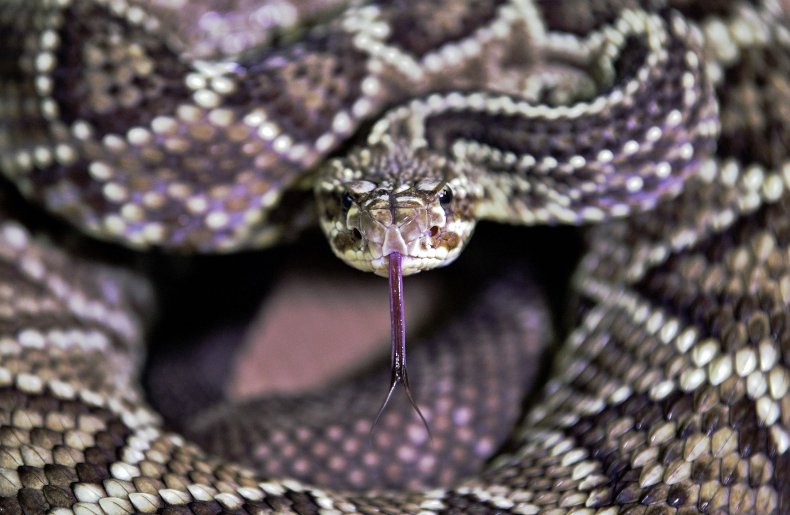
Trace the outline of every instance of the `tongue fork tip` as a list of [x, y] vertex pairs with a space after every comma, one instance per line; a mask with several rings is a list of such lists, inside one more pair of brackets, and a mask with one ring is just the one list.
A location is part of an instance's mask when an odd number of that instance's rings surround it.
[[390, 386], [387, 395], [378, 412], [370, 430], [371, 434], [378, 423], [398, 384], [403, 385], [405, 393], [409, 402], [418, 415], [426, 429], [428, 436], [432, 440], [431, 432], [426, 420], [414, 399], [409, 384], [406, 369], [405, 320], [402, 279], [402, 255], [396, 251], [388, 254], [389, 262], [389, 277], [392, 351], [391, 358], [391, 377]]

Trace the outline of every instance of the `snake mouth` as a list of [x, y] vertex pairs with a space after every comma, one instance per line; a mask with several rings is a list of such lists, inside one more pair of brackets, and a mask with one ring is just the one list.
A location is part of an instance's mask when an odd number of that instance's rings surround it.
[[463, 235], [456, 235], [455, 227], [448, 227], [444, 216], [438, 217], [423, 206], [407, 205], [400, 204], [378, 209], [358, 210], [354, 208], [350, 210], [343, 230], [338, 231], [335, 237], [331, 241], [335, 254], [352, 267], [384, 277], [388, 276], [389, 256], [395, 254], [402, 256], [403, 275], [409, 275], [448, 264], [456, 258], [463, 246]]
[[[443, 247], [427, 251], [423, 250], [416, 253], [401, 253], [402, 265], [402, 274], [406, 276], [447, 265], [454, 261], [460, 253], [460, 249], [449, 251]], [[372, 253], [365, 251], [350, 251], [338, 256], [348, 265], [365, 272], [370, 272], [382, 277], [389, 277], [389, 256], [379, 252], [375, 258]]]
[[[436, 257], [401, 255], [402, 274], [405, 276], [415, 274], [425, 270], [428, 270], [450, 264], [458, 254], [457, 252], [452, 258], [445, 257], [441, 258]], [[383, 256], [370, 261], [373, 273], [380, 276], [384, 277], [388, 276], [389, 262], [389, 256]]]
[[443, 227], [431, 227], [426, 230], [416, 230], [412, 227], [396, 226], [381, 227], [376, 231], [363, 231], [345, 232], [339, 237], [330, 240], [335, 254], [348, 265], [361, 271], [370, 272], [382, 277], [388, 277], [389, 255], [396, 253], [402, 256], [402, 272], [404, 276], [411, 275], [424, 271], [445, 266], [453, 262], [460, 254], [473, 232], [473, 224], [457, 224]]
[[[349, 246], [343, 249], [332, 246], [336, 255], [349, 265], [361, 271], [370, 272], [382, 277], [389, 277], [389, 256], [396, 253], [400, 255], [402, 260], [402, 274], [405, 276], [448, 265], [456, 259], [464, 246], [463, 238], [442, 238], [430, 231], [423, 234], [412, 235], [407, 241], [398, 227], [390, 226], [382, 236], [381, 232], [370, 239], [366, 233], [359, 241], [357, 245]], [[449, 239], [452, 245], [448, 244]]]

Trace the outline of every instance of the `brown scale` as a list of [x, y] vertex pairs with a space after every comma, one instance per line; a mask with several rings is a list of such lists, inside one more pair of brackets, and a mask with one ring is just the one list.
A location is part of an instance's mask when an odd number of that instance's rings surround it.
[[[780, 249], [790, 247], [790, 227], [787, 223], [786, 214], [790, 208], [787, 197], [781, 203], [768, 206], [742, 219], [733, 231], [714, 237], [668, 261], [667, 265], [648, 274], [634, 288], [646, 298], [660, 299], [664, 307], [711, 335], [721, 338], [727, 350], [733, 351], [746, 344], [746, 327], [750, 327], [751, 345], [757, 345], [762, 338], [770, 334], [778, 337], [784, 351], [790, 338], [788, 323], [783, 315], [784, 303], [773, 283], [782, 277], [765, 278], [765, 283], [752, 283], [748, 291], [727, 292], [726, 285], [731, 283], [728, 277], [717, 277], [710, 281], [713, 291], [702, 291], [695, 285], [698, 280], [683, 273], [686, 263], [697, 256], [707, 256], [705, 268], [708, 272], [718, 269], [715, 264], [727, 254], [739, 248], [747, 248], [757, 235], [767, 230], [777, 239], [776, 243]], [[769, 325], [771, 318], [779, 324], [773, 331]], [[756, 303], [754, 294], [759, 291], [764, 292], [757, 299]], [[782, 331], [781, 335], [774, 332], [780, 327]]]
[[[705, 412], [702, 424], [699, 428], [709, 434], [714, 433], [721, 428], [732, 427], [731, 431], [738, 436], [738, 447], [742, 456], [757, 456], [757, 462], [764, 462], [766, 456], [776, 455], [767, 429], [759, 427], [752, 401], [744, 399], [744, 391], [742, 383], [734, 378], [730, 378], [717, 389], [709, 388], [703, 390], [704, 394], [695, 395], [697, 404], [692, 412]], [[737, 502], [733, 504], [732, 497], [728, 507], [732, 510], [753, 509], [752, 494], [742, 485], [736, 485], [733, 495]], [[762, 337], [767, 330], [765, 316], [750, 324], [756, 336]], [[737, 477], [728, 469], [716, 478], [714, 473], [711, 479], [717, 479], [726, 486]], [[636, 491], [627, 489], [621, 491], [618, 501], [636, 500], [639, 496]], [[723, 502], [723, 498], [714, 496], [709, 498], [702, 499], [698, 507], [708, 507]], [[725, 457], [724, 466], [745, 468], [744, 463], [733, 456]], [[579, 423], [576, 427], [582, 430], [590, 425], [601, 426], [601, 420], [587, 425]], [[723, 405], [733, 405], [731, 415], [726, 415], [727, 410]], [[693, 475], [699, 478], [702, 470], [697, 466]], [[612, 449], [621, 449], [623, 445], [613, 444]], [[655, 296], [656, 292], [647, 292], [647, 298]], [[672, 417], [677, 417], [677, 409], [673, 407]], [[691, 435], [686, 431], [682, 436], [685, 440]], [[627, 324], [619, 323], [612, 326], [623, 327]], [[770, 509], [766, 504], [759, 509]], [[769, 494], [763, 493], [762, 500]]]
[[23, 394], [5, 389], [0, 390], [0, 405], [5, 413], [13, 413], [21, 408], [35, 413], [62, 412], [65, 416], [74, 419], [89, 413], [105, 423], [104, 428], [92, 434], [94, 443], [81, 452], [71, 455], [79, 458], [76, 462], [64, 458], [64, 453], [59, 451], [69, 448], [62, 439], [62, 433], [41, 427], [34, 427], [29, 430], [14, 427], [13, 421], [0, 423], [0, 444], [6, 457], [17, 449], [34, 451], [31, 456], [51, 456], [50, 460], [63, 460], [64, 464], [49, 463], [45, 464], [29, 463], [30, 457], [25, 458], [26, 464], [14, 467], [12, 463], [4, 463], [0, 457], [0, 463], [5, 467], [15, 468], [20, 483], [16, 495], [0, 490], [0, 507], [11, 513], [18, 513], [19, 508], [28, 513], [41, 513], [57, 507], [70, 507], [76, 500], [70, 486], [77, 481], [99, 483], [110, 476], [107, 466], [119, 459], [116, 452], [124, 443], [129, 430], [111, 414], [99, 408], [90, 408], [83, 404], [71, 401], [57, 401], [55, 397]]
[[[712, 480], [724, 488], [731, 487], [737, 491], [731, 494], [729, 506], [733, 509], [739, 506], [738, 502], [755, 503], [746, 486], [756, 488], [773, 480], [764, 473], [770, 449], [753, 447], [771, 440], [766, 431], [754, 426], [756, 415], [753, 408], [733, 414], [728, 421], [725, 408], [717, 407], [718, 397], [714, 390], [707, 390], [713, 395], [708, 397], [712, 403], [707, 405], [692, 401], [705, 396], [678, 393], [656, 404], [645, 397], [635, 397], [616, 407], [609, 408], [594, 416], [579, 421], [570, 433], [602, 461], [612, 481], [610, 494], [600, 496], [604, 506], [613, 500], [626, 505], [639, 503], [645, 505], [663, 504], [674, 507], [690, 507], [704, 509], [721, 500], [707, 498]], [[705, 426], [708, 437], [715, 433], [720, 423], [726, 428], [730, 423], [734, 430], [752, 430], [754, 435], [748, 442], [740, 442], [740, 455], [730, 454], [719, 456], [703, 455], [690, 464], [691, 474], [688, 480], [675, 485], [661, 484], [639, 489], [638, 481], [642, 472], [629, 466], [629, 457], [618, 454], [628, 447], [620, 437], [610, 435], [619, 434], [632, 439], [635, 431], [648, 431], [664, 420], [675, 421], [678, 428], [687, 426], [689, 418], [696, 418], [701, 410], [707, 418], [717, 410], [725, 415], [723, 420], [718, 416], [719, 424], [708, 422]], [[684, 441], [671, 438], [668, 444], [659, 447], [661, 451], [656, 455], [660, 463], [671, 471], [675, 467], [683, 467]], [[686, 441], [695, 434], [686, 432], [683, 437]], [[614, 430], [621, 421], [627, 425]], [[761, 506], [768, 510], [775, 503]], [[641, 450], [639, 444], [632, 452]], [[747, 473], [751, 464], [754, 470]], [[606, 428], [599, 431], [594, 428]], [[707, 484], [707, 488], [699, 488]]]

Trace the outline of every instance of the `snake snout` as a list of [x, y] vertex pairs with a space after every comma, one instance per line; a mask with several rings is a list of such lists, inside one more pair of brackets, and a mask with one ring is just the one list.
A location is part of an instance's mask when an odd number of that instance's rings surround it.
[[397, 253], [401, 255], [406, 255], [408, 251], [406, 241], [398, 228], [394, 226], [391, 226], [386, 229], [384, 240], [382, 247], [382, 255], [385, 257], [393, 253]]
[[419, 249], [415, 247], [430, 232], [428, 212], [424, 206], [397, 206], [388, 208], [369, 209], [360, 213], [358, 228], [362, 238], [367, 244], [372, 257], [385, 257], [393, 252], [397, 252], [404, 256], [409, 256]]

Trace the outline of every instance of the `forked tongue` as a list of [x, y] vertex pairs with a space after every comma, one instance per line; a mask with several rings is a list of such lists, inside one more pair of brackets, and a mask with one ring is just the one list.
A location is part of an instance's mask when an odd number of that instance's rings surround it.
[[426, 420], [415, 402], [409, 385], [406, 366], [405, 316], [404, 308], [402, 264], [402, 255], [398, 252], [393, 252], [388, 255], [389, 263], [390, 308], [391, 320], [391, 377], [390, 386], [386, 397], [379, 410], [371, 427], [371, 433], [376, 426], [398, 384], [402, 385], [409, 402], [420, 418], [431, 438], [431, 432]]

